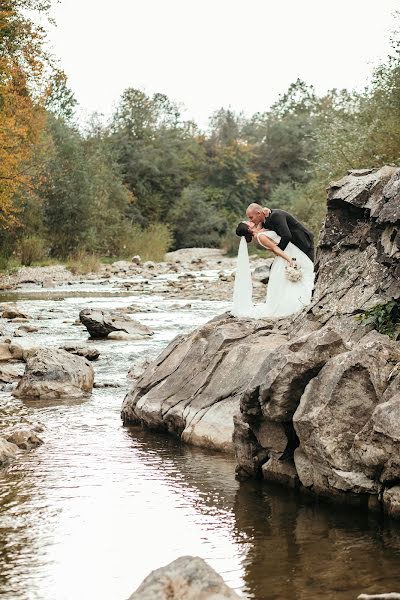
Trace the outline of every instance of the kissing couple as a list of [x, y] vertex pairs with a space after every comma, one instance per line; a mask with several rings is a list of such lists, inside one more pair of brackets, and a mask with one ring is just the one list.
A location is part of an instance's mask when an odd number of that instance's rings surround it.
[[[249, 205], [246, 212], [248, 220], [239, 223], [236, 230], [236, 234], [241, 237], [239, 248], [231, 313], [235, 316], [240, 318], [280, 318], [287, 317], [301, 310], [310, 303], [314, 284], [314, 240], [312, 232], [290, 214], [280, 209], [269, 209], [254, 203]], [[275, 257], [271, 267], [267, 290], [266, 301], [262, 304], [254, 305], [252, 299], [252, 285], [250, 264], [247, 244], [253, 241], [257, 243], [262, 247], [274, 253]]]

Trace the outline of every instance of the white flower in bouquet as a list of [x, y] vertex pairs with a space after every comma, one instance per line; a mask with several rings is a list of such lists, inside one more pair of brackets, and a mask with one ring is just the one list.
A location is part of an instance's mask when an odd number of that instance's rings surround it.
[[288, 280], [292, 282], [296, 282], [300, 281], [303, 277], [303, 273], [301, 267], [297, 265], [295, 261], [293, 266], [287, 265], [285, 268], [285, 275]]

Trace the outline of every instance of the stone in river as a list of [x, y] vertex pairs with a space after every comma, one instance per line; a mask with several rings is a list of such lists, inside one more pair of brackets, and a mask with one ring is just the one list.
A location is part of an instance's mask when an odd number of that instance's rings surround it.
[[43, 440], [38, 437], [37, 433], [33, 430], [27, 427], [22, 427], [18, 426], [6, 434], [7, 441], [13, 443], [21, 449], [25, 450], [29, 450], [42, 444], [43, 444]]
[[63, 345], [62, 349], [72, 354], [83, 357], [90, 361], [93, 361], [98, 359], [100, 355], [100, 350], [86, 346], [70, 345]]
[[253, 279], [260, 282], [265, 284], [268, 283], [272, 264], [273, 263], [273, 259], [266, 259], [263, 263], [262, 265], [258, 266], [254, 269], [253, 275]]
[[0, 436], [0, 467], [6, 466], [12, 459], [14, 459], [18, 452], [18, 447], [16, 444], [9, 442], [4, 438]]
[[386, 511], [389, 515], [393, 517], [400, 518], [400, 485], [395, 485], [386, 489], [383, 495], [383, 503]]
[[127, 600], [239, 600], [239, 596], [225, 584], [221, 576], [214, 571], [204, 560], [198, 557], [182, 556], [169, 564], [150, 573], [135, 592]]
[[13, 393], [17, 398], [36, 399], [44, 399], [81, 398], [92, 391], [94, 379], [94, 371], [92, 366], [85, 358], [73, 355], [61, 349], [54, 349], [40, 348], [27, 357], [25, 372], [16, 389]]
[[39, 328], [35, 326], [29, 325], [22, 325], [17, 328], [18, 333], [19, 332], [24, 333], [34, 333], [39, 331]]
[[118, 311], [105, 311], [98, 309], [91, 309], [87, 308], [80, 311], [79, 316], [81, 322], [87, 329], [92, 338], [107, 338], [111, 332], [122, 332], [136, 337], [128, 339], [134, 339], [148, 337], [154, 333], [151, 329], [130, 317]]
[[11, 352], [10, 351], [10, 344], [1, 342], [0, 345], [0, 361], [7, 361], [12, 359], [13, 357]]
[[23, 318], [21, 319], [27, 319], [29, 315], [27, 315], [14, 306], [10, 306], [10, 307], [4, 309], [1, 316], [3, 318], [11, 320]]

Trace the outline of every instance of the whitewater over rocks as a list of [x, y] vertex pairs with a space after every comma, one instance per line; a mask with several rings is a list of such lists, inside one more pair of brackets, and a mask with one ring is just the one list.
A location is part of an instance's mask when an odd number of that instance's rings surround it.
[[369, 308], [400, 297], [400, 168], [387, 167], [354, 171], [328, 187], [326, 219], [321, 233], [316, 266], [316, 285], [311, 305], [299, 314], [284, 320], [238, 320], [226, 313], [189, 334], [178, 337], [146, 368], [124, 400], [121, 417], [126, 425], [138, 424], [177, 435], [185, 442], [236, 453], [238, 477], [258, 477], [311, 491], [319, 495], [383, 511], [400, 518], [400, 343], [361, 324], [355, 317]]

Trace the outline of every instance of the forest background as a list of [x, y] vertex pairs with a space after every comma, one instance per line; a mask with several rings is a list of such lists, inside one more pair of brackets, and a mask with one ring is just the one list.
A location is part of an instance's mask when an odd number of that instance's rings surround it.
[[73, 261], [93, 267], [96, 261], [130, 257], [138, 253], [145, 259], [161, 260], [166, 250], [187, 247], [222, 247], [233, 253], [238, 245], [233, 231], [249, 203], [253, 202], [290, 211], [318, 235], [325, 213], [325, 190], [329, 182], [346, 174], [346, 170], [400, 164], [400, 36], [394, 30], [389, 57], [373, 71], [370, 84], [362, 91], [332, 89], [324, 95], [317, 95], [312, 85], [300, 80], [294, 81], [268, 110], [247, 117], [223, 107], [211, 116], [207, 131], [203, 131], [192, 121], [183, 120], [180, 106], [162, 93], [149, 95], [140, 89], [125, 89], [108, 123], [95, 113], [84, 124], [75, 117], [77, 104], [64, 73], [46, 47], [46, 30], [40, 23], [50, 16], [51, 0], [2, 0], [0, 16], [0, 270], [6, 270], [20, 265], [43, 264], [55, 261]]

